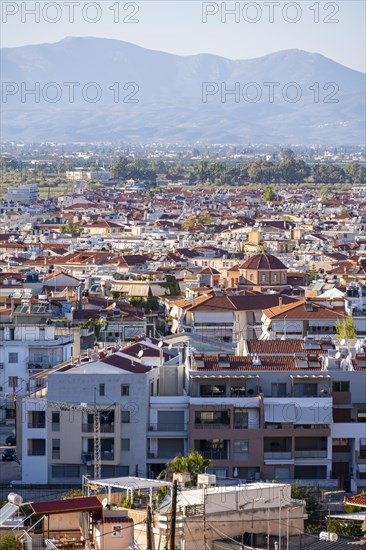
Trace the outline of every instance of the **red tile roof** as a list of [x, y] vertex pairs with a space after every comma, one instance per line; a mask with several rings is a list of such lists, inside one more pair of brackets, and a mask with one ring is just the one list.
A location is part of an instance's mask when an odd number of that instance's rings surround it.
[[240, 269], [265, 270], [287, 270], [286, 266], [277, 258], [271, 254], [261, 253], [262, 254], [257, 254], [247, 259], [240, 267]]

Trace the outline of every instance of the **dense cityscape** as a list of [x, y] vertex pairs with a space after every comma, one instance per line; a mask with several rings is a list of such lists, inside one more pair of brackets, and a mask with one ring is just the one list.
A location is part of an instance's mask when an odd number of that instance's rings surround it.
[[354, 0], [292, 2], [111, 0], [42, 2], [0, 1], [0, 496], [0, 550], [366, 550], [366, 214], [365, 3]]

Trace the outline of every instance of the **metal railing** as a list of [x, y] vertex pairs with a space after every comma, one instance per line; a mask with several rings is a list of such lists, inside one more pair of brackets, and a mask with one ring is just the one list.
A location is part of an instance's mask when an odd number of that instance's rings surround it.
[[148, 431], [159, 432], [182, 432], [187, 430], [187, 424], [183, 423], [165, 423], [159, 422], [161, 423], [150, 423], [146, 426]]
[[[113, 423], [109, 424], [105, 424], [101, 423], [100, 428], [101, 433], [114, 433], [115, 429], [115, 424]], [[83, 423], [82, 426], [82, 432], [86, 432], [89, 433], [94, 431], [94, 424], [92, 423]]]
[[327, 450], [295, 450], [295, 458], [327, 458]]
[[276, 452], [270, 451], [272, 452], [264, 452], [264, 459], [280, 460], [285, 459], [292, 459], [292, 455], [291, 451], [280, 451]]

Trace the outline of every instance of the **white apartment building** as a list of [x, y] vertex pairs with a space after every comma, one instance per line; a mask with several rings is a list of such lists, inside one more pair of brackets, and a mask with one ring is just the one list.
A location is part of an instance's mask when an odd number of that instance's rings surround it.
[[13, 406], [13, 395], [20, 396], [25, 395], [36, 388], [36, 382], [31, 378], [34, 374], [70, 359], [73, 354], [73, 334], [58, 334], [58, 330], [55, 326], [50, 324], [50, 313], [47, 305], [23, 305], [15, 308], [13, 312], [7, 317], [3, 316], [0, 323], [0, 391], [9, 396], [9, 400], [4, 400], [8, 416], [12, 416]]
[[9, 202], [12, 201], [15, 203], [23, 203], [30, 204], [37, 201], [39, 196], [38, 187], [35, 185], [21, 185], [21, 186], [9, 188], [7, 192], [7, 199]]

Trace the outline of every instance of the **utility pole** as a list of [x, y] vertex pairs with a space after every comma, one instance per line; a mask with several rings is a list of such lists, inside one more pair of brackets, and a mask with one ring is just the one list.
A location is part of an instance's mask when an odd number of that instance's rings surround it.
[[177, 501], [177, 495], [178, 483], [176, 479], [173, 484], [172, 501], [171, 525], [170, 528], [170, 537], [169, 550], [175, 550], [175, 537], [176, 523]]
[[206, 529], [206, 486], [204, 486], [203, 489], [203, 544], [204, 542], [203, 546], [204, 550], [206, 550], [207, 546]]
[[152, 531], [151, 533], [152, 526], [152, 515], [150, 505], [148, 505], [147, 508], [147, 523], [146, 527], [147, 545], [147, 550], [153, 550], [152, 541]]

